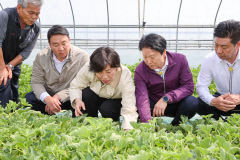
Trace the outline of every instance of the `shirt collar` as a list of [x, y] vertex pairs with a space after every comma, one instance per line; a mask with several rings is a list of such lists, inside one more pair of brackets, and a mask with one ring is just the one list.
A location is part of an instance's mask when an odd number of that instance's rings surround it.
[[[217, 61], [220, 63], [224, 62], [225, 63], [230, 63], [228, 61], [220, 59], [215, 51], [216, 58], [217, 56]], [[240, 60], [240, 50], [239, 48], [238, 54], [234, 62], [234, 63]]]
[[159, 72], [159, 70], [165, 70], [167, 68], [168, 64], [168, 58], [166, 53], [166, 60], [164, 66], [163, 65], [162, 69], [155, 69], [156, 72]]
[[53, 54], [53, 61], [56, 63], [65, 63], [69, 58], [69, 53], [67, 56], [62, 62], [58, 60], [54, 53]]
[[238, 54], [235, 60], [235, 62], [240, 60], [240, 50], [239, 48]]

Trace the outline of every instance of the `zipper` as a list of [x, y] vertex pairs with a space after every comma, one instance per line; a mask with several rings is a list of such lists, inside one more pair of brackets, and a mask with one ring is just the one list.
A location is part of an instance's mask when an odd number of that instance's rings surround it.
[[[166, 68], [165, 73], [164, 71], [164, 76], [157, 73], [162, 79], [163, 80], [164, 94], [165, 96], [166, 92], [166, 85], [165, 78], [164, 78], [166, 74], [170, 67], [171, 68], [176, 64], [170, 64], [172, 65], [168, 65]], [[155, 71], [154, 73], [156, 73]]]
[[164, 75], [161, 74], [162, 75], [158, 74], [162, 79], [163, 81], [164, 93], [165, 95], [166, 93], [166, 89], [165, 80], [164, 76], [165, 75], [166, 71], [165, 71]]
[[163, 75], [163, 79], [164, 91], [164, 96], [166, 93], [166, 88], [164, 76]]

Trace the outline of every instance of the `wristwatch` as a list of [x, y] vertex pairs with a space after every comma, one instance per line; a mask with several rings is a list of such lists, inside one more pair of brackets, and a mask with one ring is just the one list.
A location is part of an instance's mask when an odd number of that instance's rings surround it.
[[169, 98], [167, 96], [163, 96], [163, 101], [167, 103], [169, 102]]
[[7, 64], [10, 68], [12, 71], [14, 68], [14, 66], [10, 64]]

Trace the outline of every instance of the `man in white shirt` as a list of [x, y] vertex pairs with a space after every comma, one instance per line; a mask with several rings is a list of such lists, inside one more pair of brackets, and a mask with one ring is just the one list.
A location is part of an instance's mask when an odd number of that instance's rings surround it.
[[[199, 96], [199, 106], [198, 113], [202, 115], [213, 114], [214, 119], [219, 119], [220, 115], [228, 116], [234, 113], [239, 112], [240, 108], [240, 88], [239, 84], [240, 80], [240, 57], [239, 53], [240, 41], [240, 21], [230, 20], [220, 22], [214, 30], [215, 46], [215, 52], [211, 53], [207, 56], [202, 64], [200, 72], [198, 76], [196, 88]], [[208, 88], [212, 81], [213, 80], [215, 82], [217, 91], [214, 95], [211, 94]]]
[[70, 83], [85, 63], [89, 61], [89, 58], [87, 53], [79, 48], [70, 44], [69, 31], [68, 33], [67, 29], [59, 25], [54, 25], [49, 29], [47, 37], [48, 37], [49, 47], [40, 51], [36, 57], [33, 66], [31, 84], [33, 92], [27, 93], [26, 98], [27, 102], [31, 104], [33, 110], [41, 111], [43, 113], [54, 114], [61, 111], [62, 109], [67, 110], [65, 109], [74, 111], [70, 103], [69, 90]]

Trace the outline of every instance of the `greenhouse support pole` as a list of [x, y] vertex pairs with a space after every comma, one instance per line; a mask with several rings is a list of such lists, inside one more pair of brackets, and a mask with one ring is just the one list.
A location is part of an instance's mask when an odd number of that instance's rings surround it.
[[109, 24], [110, 26], [109, 21], [109, 13], [108, 0], [106, 0], [107, 12], [107, 24], [108, 22], [107, 29], [108, 29], [107, 34], [107, 46], [109, 46]]
[[142, 37], [144, 34], [144, 29], [146, 24], [145, 19], [145, 12], [146, 0], [144, 0], [143, 10], [143, 14], [142, 27]]
[[3, 9], [2, 4], [0, 2], [0, 6], [3, 11]]
[[[215, 16], [214, 22], [213, 29], [215, 28], [216, 24], [217, 17], [222, 3], [222, 0], [220, 0], [220, 2]], [[214, 35], [213, 37], [213, 41], [212, 50], [214, 49]]]
[[176, 34], [176, 46], [175, 50], [177, 53], [178, 47], [178, 32], [179, 24], [179, 20], [181, 11], [182, 1], [184, 0], [181, 0], [180, 3], [178, 15], [177, 19], [177, 23]]
[[73, 26], [74, 34], [73, 32], [74, 36], [74, 45], [76, 45], [76, 33], [75, 28], [76, 30], [75, 24], [76, 26], [75, 22], [75, 19], [73, 10], [71, 0], [69, 0], [69, 2], [71, 10], [73, 21]]
[[138, 22], [139, 36], [139, 40], [141, 37], [141, 19], [140, 6], [140, 0], [138, 0]]
[[[40, 39], [40, 49], [42, 49], [42, 30], [41, 28], [40, 31], [39, 35]], [[41, 21], [39, 17], [39, 21], [40, 29], [41, 27]]]

